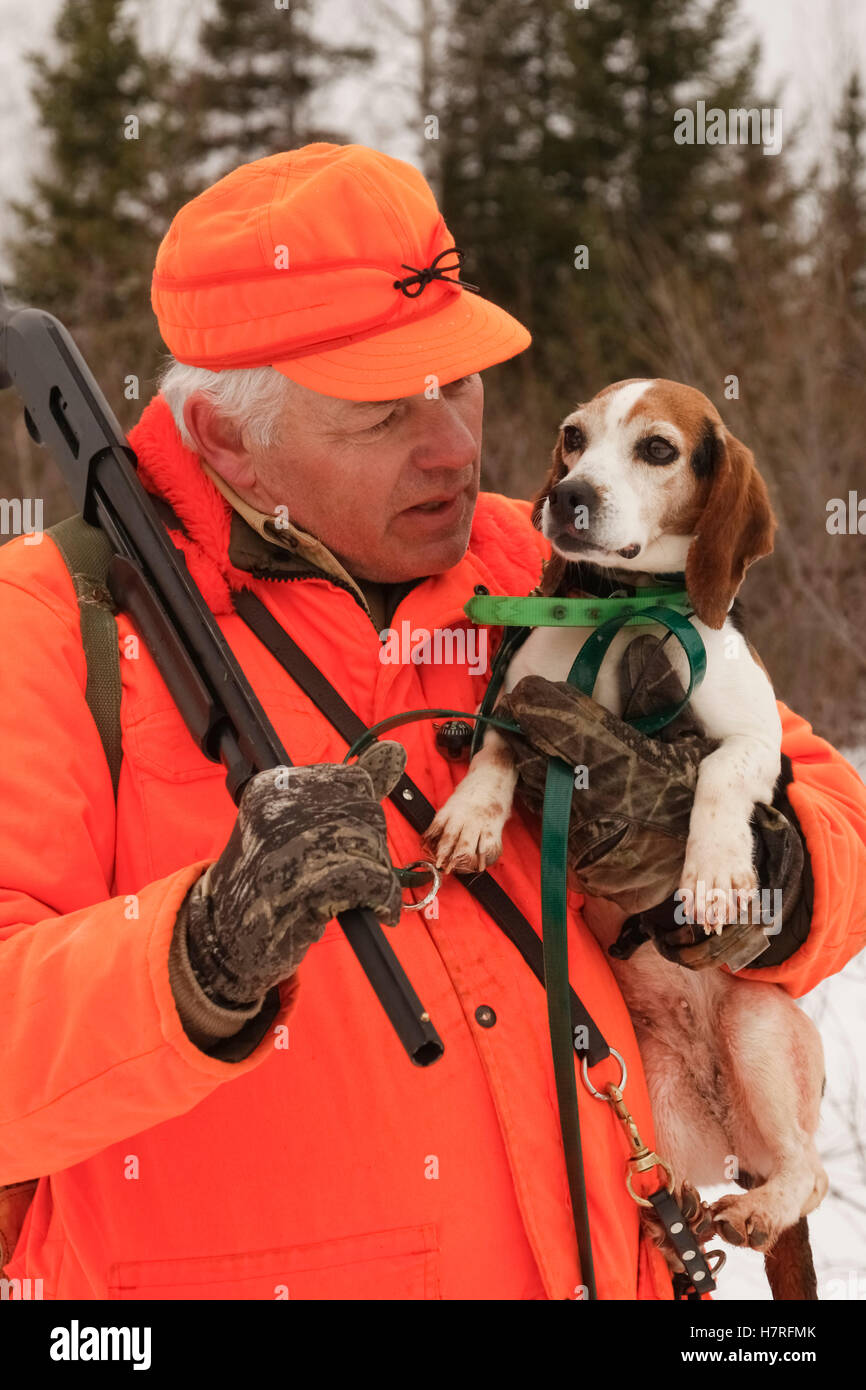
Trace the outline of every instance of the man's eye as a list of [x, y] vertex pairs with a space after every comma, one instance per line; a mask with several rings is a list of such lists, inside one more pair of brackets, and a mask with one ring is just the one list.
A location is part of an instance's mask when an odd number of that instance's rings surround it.
[[385, 419], [372, 426], [367, 428], [364, 432], [367, 433], [376, 433], [386, 428], [396, 415], [396, 410], [392, 410]]
[[640, 441], [637, 451], [640, 457], [649, 463], [664, 464], [672, 462], [678, 455], [678, 450], [670, 442], [659, 436], [653, 436]]

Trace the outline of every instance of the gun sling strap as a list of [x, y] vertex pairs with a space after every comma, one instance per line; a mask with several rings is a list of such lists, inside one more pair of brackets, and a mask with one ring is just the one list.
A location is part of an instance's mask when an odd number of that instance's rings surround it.
[[61, 552], [71, 576], [78, 600], [82, 638], [87, 664], [86, 700], [99, 732], [107, 760], [116, 797], [122, 753], [120, 721], [121, 684], [117, 629], [113, 613], [113, 600], [105, 582], [112, 551], [104, 532], [84, 522], [80, 516], [75, 515], [49, 528], [48, 532]]

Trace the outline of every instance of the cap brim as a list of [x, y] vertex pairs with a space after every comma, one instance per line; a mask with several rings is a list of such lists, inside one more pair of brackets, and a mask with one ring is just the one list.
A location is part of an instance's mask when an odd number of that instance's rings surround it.
[[270, 363], [277, 371], [303, 386], [331, 397], [361, 401], [390, 400], [423, 393], [434, 376], [442, 385], [507, 360], [527, 348], [532, 341], [529, 331], [508, 313], [482, 297], [465, 290], [439, 312], [409, 324], [323, 352]]

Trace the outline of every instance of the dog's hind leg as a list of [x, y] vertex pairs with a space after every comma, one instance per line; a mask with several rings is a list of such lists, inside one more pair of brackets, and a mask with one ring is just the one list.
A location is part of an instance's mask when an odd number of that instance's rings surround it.
[[721, 1197], [711, 1207], [718, 1232], [731, 1243], [770, 1252], [781, 1235], [818, 1206], [826, 1193], [828, 1181], [814, 1144], [824, 1077], [823, 1051], [820, 1036], [809, 1018], [776, 986], [757, 981], [728, 989], [720, 1003], [717, 1026], [720, 1055], [728, 1058], [727, 1079], [734, 1102], [731, 1112], [733, 1154], [743, 1172], [765, 1174], [764, 1181], [743, 1194]]
[[[817, 1280], [809, 1236], [807, 1218], [802, 1216], [795, 1224], [782, 1232], [771, 1249], [764, 1257], [765, 1270], [774, 1301], [818, 1301]], [[764, 1180], [742, 1171], [736, 1182], [747, 1191], [762, 1185]]]

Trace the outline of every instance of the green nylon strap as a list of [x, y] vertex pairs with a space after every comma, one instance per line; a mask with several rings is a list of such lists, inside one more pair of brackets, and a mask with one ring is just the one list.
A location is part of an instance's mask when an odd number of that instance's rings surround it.
[[632, 625], [646, 624], [653, 621], [646, 613], [663, 599], [665, 607], [688, 610], [691, 603], [686, 590], [667, 587], [641, 588], [640, 596], [600, 598], [596, 597], [574, 598], [532, 596], [474, 596], [464, 606], [464, 611], [471, 620], [482, 625], [503, 626], [593, 626], [626, 613]]
[[344, 756], [343, 763], [347, 763], [354, 757], [358, 755], [382, 733], [404, 724], [444, 716], [456, 719], [473, 720], [494, 725], [516, 733], [520, 733], [520, 726], [512, 722], [468, 712], [443, 708], [427, 708], [407, 711], [386, 718], [369, 727], [349, 748]]
[[575, 1040], [572, 1036], [567, 934], [567, 855], [574, 772], [564, 761], [551, 757], [548, 766], [543, 807], [541, 877], [542, 935], [545, 984], [555, 1080], [570, 1196], [578, 1247], [581, 1275], [589, 1300], [597, 1298], [583, 1166], [575, 1072]]
[[[637, 598], [580, 599], [503, 596], [475, 596], [463, 606], [471, 620], [484, 625], [506, 625], [507, 630], [494, 663], [490, 681], [481, 706], [469, 754], [474, 755], [480, 745], [482, 734], [482, 718], [488, 715], [496, 701], [510, 657], [534, 626], [597, 626], [582, 645], [575, 664], [576, 680], [568, 680], [591, 697], [602, 660], [616, 633], [624, 626], [659, 624], [667, 628], [681, 644], [688, 660], [690, 676], [688, 688], [682, 701], [671, 709], [629, 721], [640, 732], [653, 735], [669, 723], [685, 708], [706, 673], [706, 653], [702, 639], [689, 620], [692, 609], [687, 591], [668, 588], [643, 589]], [[508, 627], [513, 623], [524, 623], [523, 627]]]
[[431, 869], [423, 869], [417, 870], [405, 869], [401, 869], [395, 867], [394, 872], [402, 888], [421, 886], [426, 885], [433, 877], [433, 873]]
[[[668, 710], [626, 721], [633, 727], [644, 734], [654, 734], [671, 722], [687, 705], [694, 691], [704, 678], [707, 664], [705, 647], [699, 634], [687, 618], [660, 605], [644, 609], [643, 620], [664, 626], [678, 639], [687, 657], [690, 675], [688, 687], [682, 700]], [[601, 663], [612, 641], [621, 628], [630, 622], [626, 614], [619, 614], [592, 632], [582, 646], [569, 673], [568, 682], [592, 697]]]
[[[549, 759], [542, 815], [541, 896], [543, 946], [548, 1014], [555, 1079], [571, 1200], [583, 1278], [591, 1299], [596, 1297], [582, 1158], [571, 1019], [567, 927], [568, 831], [572, 805], [573, 771], [562, 759]], [[678, 715], [705, 674], [706, 654], [701, 638], [686, 618], [667, 608], [651, 606], [644, 609], [644, 619], [662, 624], [680, 640], [689, 661], [690, 677], [687, 696], [672, 709], [657, 715], [627, 721], [643, 733], [654, 733]], [[569, 672], [567, 681], [591, 697], [602, 661], [615, 635], [630, 619], [623, 610], [592, 633], [583, 644]]]
[[478, 712], [478, 720], [475, 726], [470, 747], [470, 759], [474, 756], [481, 744], [483, 736], [483, 721], [489, 718], [494, 707], [507, 670], [508, 665], [514, 654], [532, 630], [529, 626], [510, 628], [505, 631], [494, 661], [490, 679]]
[[57, 546], [69, 570], [78, 600], [81, 631], [87, 671], [85, 697], [101, 739], [116, 797], [122, 754], [120, 715], [121, 695], [121, 680], [117, 630], [113, 602], [106, 586], [106, 577], [113, 550], [103, 530], [87, 524], [79, 514], [48, 528], [47, 533]]

